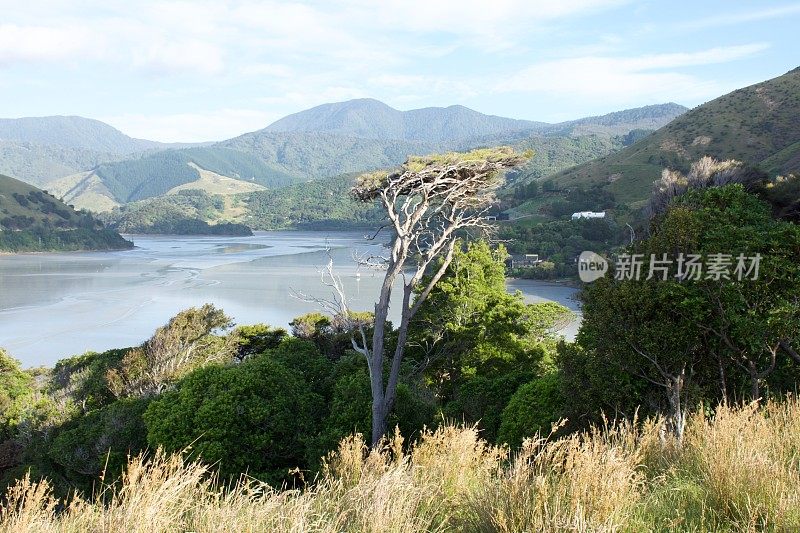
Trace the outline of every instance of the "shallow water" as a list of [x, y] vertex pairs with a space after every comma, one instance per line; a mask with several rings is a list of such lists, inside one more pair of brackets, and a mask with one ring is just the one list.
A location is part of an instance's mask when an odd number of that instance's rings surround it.
[[[378, 251], [378, 244], [365, 240], [360, 233], [288, 232], [260, 232], [253, 237], [131, 236], [137, 248], [129, 251], [107, 252], [10, 255], [0, 256], [0, 344], [27, 367], [52, 364], [58, 359], [90, 350], [97, 351], [139, 344], [181, 309], [210, 302], [221, 308], [239, 324], [262, 322], [283, 327], [296, 316], [318, 309], [317, 305], [292, 297], [293, 290], [322, 298], [331, 293], [320, 281], [319, 269], [332, 257], [344, 284], [353, 310], [372, 309], [383, 273], [359, 268], [352, 258], [355, 251]], [[521, 290], [529, 301], [555, 300], [577, 310], [572, 288], [514, 279], [509, 288]], [[578, 324], [573, 323], [563, 332], [566, 337], [572, 337]]]

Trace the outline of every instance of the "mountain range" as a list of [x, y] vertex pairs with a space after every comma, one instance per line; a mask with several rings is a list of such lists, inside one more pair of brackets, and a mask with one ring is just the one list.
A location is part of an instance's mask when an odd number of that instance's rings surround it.
[[166, 143], [134, 138], [101, 121], [77, 116], [50, 116], [9, 119], [0, 119], [0, 171], [32, 184], [43, 185], [56, 178], [90, 169], [102, 163], [120, 160], [150, 151], [171, 149], [197, 145], [197, 143]]
[[409, 155], [503, 143], [545, 145], [569, 157], [552, 159], [538, 173], [554, 171], [605, 154], [622, 146], [612, 138], [639, 129], [656, 129], [687, 110], [676, 104], [656, 105], [561, 123], [551, 124], [486, 115], [461, 106], [400, 111], [371, 98], [319, 106], [285, 117], [261, 130], [210, 145], [185, 147], [134, 139], [101, 122], [75, 117], [52, 117], [5, 120], [0, 128], [0, 170], [44, 187], [75, 206], [100, 211], [129, 202], [167, 194], [175, 188], [198, 182], [197, 187], [203, 189], [201, 170], [268, 189], [337, 175], [398, 165]]
[[399, 111], [378, 100], [368, 98], [325, 104], [287, 116], [271, 124], [262, 131], [267, 133], [284, 132], [323, 132], [351, 137], [426, 143], [443, 143], [491, 135], [505, 134], [510, 132], [540, 130], [550, 125], [545, 123], [486, 115], [460, 105], [445, 107], [431, 107], [406, 111]]
[[690, 110], [650, 135], [619, 151], [562, 171], [551, 178], [566, 188], [578, 184], [588, 186], [600, 186], [612, 192], [619, 201], [636, 205], [649, 197], [653, 181], [659, 178], [664, 167], [686, 172], [691, 163], [707, 155], [719, 159], [735, 159], [759, 167], [765, 172], [774, 175], [800, 171], [800, 67], [781, 76], [737, 90]]

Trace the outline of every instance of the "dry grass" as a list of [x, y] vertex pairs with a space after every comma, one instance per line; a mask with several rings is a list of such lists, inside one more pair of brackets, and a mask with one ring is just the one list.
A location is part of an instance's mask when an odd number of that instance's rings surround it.
[[277, 491], [248, 479], [231, 489], [221, 488], [205, 466], [160, 454], [148, 461], [132, 458], [122, 482], [107, 487], [90, 502], [77, 498], [67, 503], [55, 500], [47, 483], [23, 479], [9, 491], [0, 512], [0, 531], [35, 532], [273, 531], [277, 532], [550, 531], [726, 531], [797, 530], [800, 525], [800, 404], [792, 399], [762, 407], [720, 408], [711, 420], [696, 414], [690, 421], [682, 450], [662, 446], [656, 421], [620, 425], [551, 441], [544, 438], [529, 439], [517, 453], [484, 443], [472, 428], [445, 427], [426, 434], [408, 449], [397, 434], [380, 450], [368, 450], [360, 435], [343, 440], [338, 450], [327, 458], [320, 478], [307, 489]]

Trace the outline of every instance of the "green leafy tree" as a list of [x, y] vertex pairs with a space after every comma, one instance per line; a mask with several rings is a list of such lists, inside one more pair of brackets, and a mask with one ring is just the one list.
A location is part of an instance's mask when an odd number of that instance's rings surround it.
[[[737, 184], [689, 191], [673, 200], [669, 208], [653, 221], [650, 238], [635, 244], [629, 251], [642, 254], [645, 258], [697, 254], [708, 260], [716, 254], [728, 254], [728, 276], [711, 276], [707, 270], [698, 277], [678, 272], [676, 265], [666, 274], [654, 271], [653, 279], [615, 280], [609, 276], [589, 285], [584, 292], [584, 320], [575, 348], [563, 348], [559, 361], [564, 373], [565, 393], [571, 397], [572, 417], [589, 420], [602, 409], [610, 413], [631, 416], [636, 408], [667, 413], [667, 428], [680, 439], [688, 405], [703, 401], [737, 400], [745, 395], [760, 398], [765, 384], [776, 392], [791, 390], [798, 374], [800, 359], [796, 352], [800, 311], [800, 270], [795, 259], [800, 251], [800, 227], [771, 217], [769, 206]], [[745, 258], [761, 256], [757, 279], [743, 271], [741, 281], [736, 270], [739, 253]], [[641, 270], [647, 278], [652, 265], [647, 259]]]
[[210, 362], [229, 361], [236, 351], [235, 342], [215, 336], [214, 332], [230, 328], [231, 320], [219, 309], [208, 303], [201, 307], [184, 310], [170, 320], [167, 325], [157, 329], [154, 335], [141, 346], [128, 351], [123, 358], [119, 367], [109, 370], [107, 377], [109, 387], [117, 397], [154, 395], [165, 390], [168, 385], [189, 371]]
[[0, 348], [0, 441], [14, 434], [15, 428], [25, 414], [26, 406], [34, 393], [32, 376], [21, 370], [19, 362], [8, 355], [6, 351]]
[[265, 324], [238, 326], [230, 335], [232, 342], [237, 346], [235, 357], [240, 361], [266, 351], [277, 347], [288, 334], [286, 330], [282, 328], [274, 328]]
[[258, 356], [235, 366], [209, 366], [196, 370], [181, 380], [176, 390], [167, 392], [152, 402], [144, 415], [148, 443], [154, 448], [160, 446], [169, 452], [186, 451], [188, 458], [198, 458], [218, 466], [221, 476], [236, 477], [244, 472], [275, 484], [286, 478], [288, 471], [294, 467], [308, 465], [307, 444], [317, 431], [316, 412], [321, 408], [322, 398], [311, 390], [302, 373], [266, 356]]
[[500, 414], [517, 388], [538, 376], [549, 362], [553, 331], [572, 317], [569, 309], [554, 303], [527, 305], [519, 293], [509, 295], [505, 283], [505, 249], [501, 246], [493, 250], [483, 240], [455, 248], [453, 259], [415, 318], [410, 339], [410, 375], [423, 375], [442, 405], [444, 415], [459, 422], [478, 423], [487, 439], [496, 440], [500, 425]]
[[565, 401], [562, 392], [559, 373], [552, 372], [523, 385], [518, 388], [502, 412], [498, 440], [513, 446], [519, 446], [525, 438], [540, 434], [547, 434], [551, 429], [552, 424], [557, 422], [562, 412]]
[[104, 472], [109, 481], [119, 475], [127, 463], [128, 457], [139, 453], [147, 447], [145, 426], [142, 417], [148, 404], [148, 399], [130, 398], [120, 400], [75, 419], [58, 430], [47, 451], [49, 458], [63, 469], [63, 475], [79, 487], [90, 488], [93, 481]]

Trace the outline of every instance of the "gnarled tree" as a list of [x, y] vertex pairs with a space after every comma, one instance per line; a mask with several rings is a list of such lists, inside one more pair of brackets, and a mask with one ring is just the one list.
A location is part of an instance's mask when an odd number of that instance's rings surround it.
[[214, 336], [214, 331], [227, 330], [232, 324], [231, 319], [221, 310], [210, 304], [206, 304], [199, 308], [192, 308], [182, 311], [170, 320], [167, 325], [158, 328], [152, 337], [140, 346], [129, 350], [123, 358], [119, 366], [108, 371], [106, 377], [111, 392], [118, 398], [132, 396], [152, 396], [163, 392], [169, 384], [198, 366], [215, 360], [220, 361], [231, 360], [237, 348], [232, 344], [238, 337], [232, 336], [229, 340]]
[[[468, 231], [484, 232], [490, 228], [486, 213], [494, 201], [494, 191], [502, 181], [502, 171], [524, 163], [530, 155], [517, 153], [506, 147], [410, 158], [397, 171], [372, 173], [361, 176], [351, 193], [359, 201], [370, 202], [378, 201], [385, 211], [394, 235], [387, 256], [361, 258], [366, 263], [386, 270], [376, 306], [371, 330], [363, 323], [354, 324], [353, 348], [366, 357], [370, 376], [372, 400], [372, 444], [376, 445], [387, 432], [387, 418], [394, 404], [410, 322], [448, 267], [453, 257], [457, 237]], [[390, 301], [397, 278], [402, 279], [401, 311], [394, 351], [387, 360], [387, 330]], [[388, 364], [388, 377], [383, 376]]]

